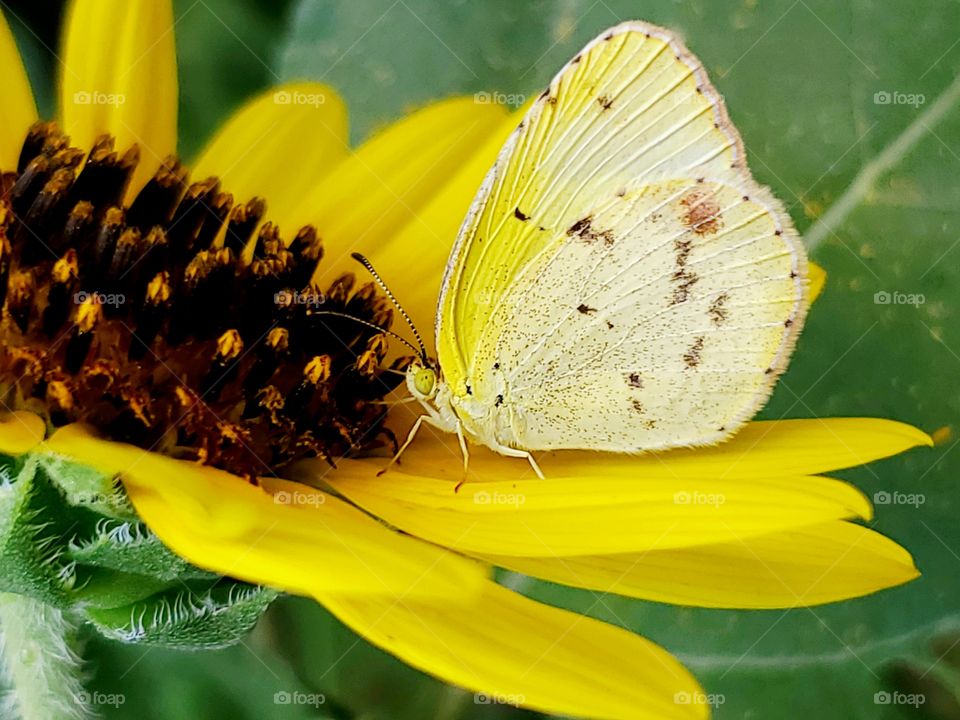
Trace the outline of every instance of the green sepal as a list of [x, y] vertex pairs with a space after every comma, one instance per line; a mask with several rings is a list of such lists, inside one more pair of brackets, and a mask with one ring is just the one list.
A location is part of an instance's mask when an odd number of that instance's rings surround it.
[[169, 550], [136, 516], [121, 486], [114, 478], [54, 455], [34, 453], [17, 458], [0, 457], [0, 590], [20, 594], [60, 608], [72, 610], [89, 620], [102, 635], [130, 643], [142, 643], [181, 649], [217, 648], [237, 643], [254, 624], [278, 593], [213, 574], [195, 567]]
[[107, 609], [126, 606], [148, 598], [173, 587], [172, 583], [151, 576], [98, 568], [93, 568], [77, 565], [76, 570], [76, 588], [70, 599], [85, 611], [90, 607]]
[[58, 455], [47, 453], [34, 455], [46, 474], [62, 492], [66, 503], [71, 506], [85, 508], [101, 516], [134, 521], [137, 517], [118, 479]]
[[75, 583], [73, 564], [61, 562], [64, 549], [63, 539], [75, 525], [59, 491], [51, 482], [34, 457], [27, 457], [22, 463], [5, 458], [0, 463], [0, 591], [11, 592], [27, 596], [58, 607], [70, 606], [70, 592]]
[[222, 581], [214, 587], [198, 582], [187, 584], [125, 607], [106, 609], [88, 608], [86, 615], [104, 636], [127, 643], [134, 643], [185, 650], [222, 648], [239, 642], [249, 631], [278, 594], [273, 590], [231, 581]]
[[217, 575], [198, 569], [170, 551], [143, 523], [136, 521], [105, 519], [98, 523], [94, 536], [88, 539], [77, 539], [72, 542], [66, 553], [71, 560], [79, 564], [123, 572], [149, 576], [159, 580], [172, 581], [178, 579], [205, 579], [211, 582], [217, 579]]

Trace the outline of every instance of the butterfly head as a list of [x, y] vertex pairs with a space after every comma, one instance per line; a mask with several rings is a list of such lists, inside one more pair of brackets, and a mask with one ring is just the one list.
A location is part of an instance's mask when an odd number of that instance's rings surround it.
[[409, 366], [406, 373], [406, 382], [409, 390], [413, 396], [422, 401], [429, 401], [435, 398], [440, 382], [437, 370], [428, 360], [418, 360]]

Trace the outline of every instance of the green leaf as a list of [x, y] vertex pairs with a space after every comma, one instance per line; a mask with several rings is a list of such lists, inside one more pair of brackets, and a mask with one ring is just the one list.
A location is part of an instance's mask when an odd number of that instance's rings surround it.
[[192, 720], [260, 720], [265, 717], [283, 720], [323, 720], [327, 704], [316, 705], [307, 703], [279, 705], [275, 700], [284, 698], [280, 693], [298, 693], [298, 698], [306, 698], [314, 691], [302, 683], [288, 666], [285, 658], [286, 648], [275, 644], [258, 628], [240, 645], [201, 653], [177, 651], [158, 647], [145, 648], [109, 641], [97, 636], [90, 639], [87, 655], [97, 659], [90, 669], [94, 674], [89, 685], [89, 692], [98, 692], [107, 697], [122, 694], [125, 702], [116, 707], [105, 707], [103, 715], [114, 720], [181, 720], [185, 718]]
[[[422, 0], [383, 4], [301, 1], [280, 64], [283, 77], [325, 78], [349, 100], [356, 138], [430, 98], [489, 89], [518, 95], [538, 92], [558, 68], [588, 39], [621, 20], [639, 18], [679, 29], [726, 97], [732, 117], [743, 134], [754, 173], [783, 199], [829, 274], [827, 290], [814, 309], [792, 365], [763, 416], [871, 415], [905, 420], [932, 431], [960, 417], [960, 324], [957, 317], [960, 291], [960, 90], [958, 86], [960, 5], [944, 0], [922, 0], [908, 4], [814, 0], [729, 3], [660, 3], [623, 0], [512, 3], [493, 0], [444, 6]], [[911, 549], [924, 576], [916, 582], [871, 597], [823, 607], [780, 611], [719, 611], [676, 608], [530, 582], [525, 591], [546, 601], [579, 610], [647, 635], [680, 655], [723, 703], [714, 711], [717, 718], [817, 716], [821, 720], [916, 716], [912, 707], [875, 703], [877, 692], [924, 692], [926, 717], [957, 718], [958, 674], [941, 638], [960, 627], [960, 530], [956, 483], [960, 462], [954, 442], [842, 474], [869, 493], [923, 494], [924, 505], [878, 504], [875, 527]], [[874, 304], [879, 292], [925, 297], [923, 305]]]
[[242, 102], [279, 81], [275, 69], [275, 46], [285, 19], [286, 0], [271, 2], [248, 0], [177, 0], [174, 4], [177, 19], [176, 36], [180, 90], [179, 119], [179, 154], [188, 161], [198, 153], [216, 130]]
[[[541, 81], [542, 71], [529, 63], [543, 53], [551, 51], [556, 31], [542, 26], [542, 20], [551, 16], [547, 7], [555, 3], [506, 1], [449, 3], [442, 7], [429, 0], [408, 0], [399, 3], [299, 2], [280, 56], [280, 75], [286, 80], [302, 78], [324, 80], [344, 96], [350, 110], [352, 134], [356, 141], [368, 135], [371, 130], [406, 113], [410, 108], [450, 95], [495, 90], [524, 93]], [[521, 104], [523, 97], [509, 97], [513, 104]]]

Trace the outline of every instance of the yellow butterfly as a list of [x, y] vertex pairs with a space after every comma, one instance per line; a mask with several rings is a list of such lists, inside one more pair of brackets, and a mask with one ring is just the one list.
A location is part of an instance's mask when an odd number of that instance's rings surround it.
[[583, 449], [628, 453], [716, 443], [730, 435], [762, 406], [788, 361], [807, 310], [806, 256], [782, 203], [754, 181], [747, 167], [743, 143], [700, 63], [670, 31], [639, 21], [616, 26], [591, 42], [559, 72], [510, 137], [482, 185], [462, 225], [445, 272], [436, 317], [437, 365], [424, 354], [405, 373], [408, 390], [425, 408], [400, 450], [401, 454], [424, 422], [458, 435], [467, 468], [467, 438], [504, 455], [528, 459], [538, 476], [543, 476], [530, 450]]

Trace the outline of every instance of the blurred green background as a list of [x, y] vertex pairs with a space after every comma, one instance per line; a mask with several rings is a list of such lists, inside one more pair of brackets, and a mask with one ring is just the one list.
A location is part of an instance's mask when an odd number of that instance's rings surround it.
[[[781, 197], [831, 277], [765, 417], [871, 415], [908, 420], [929, 431], [958, 424], [960, 362], [960, 246], [960, 4], [954, 1], [808, 0], [654, 2], [650, 0], [279, 0], [178, 0], [176, 28], [181, 89], [181, 152], [188, 159], [242, 100], [278, 81], [298, 78], [321, 79], [339, 89], [350, 105], [355, 142], [412, 107], [449, 94], [496, 90], [506, 93], [537, 93], [556, 70], [591, 36], [624, 19], [641, 18], [678, 29], [708, 68], [744, 137], [755, 174]], [[823, 608], [744, 612], [679, 609], [509, 577], [515, 588], [545, 601], [579, 610], [651, 637], [681, 657], [723, 702], [714, 713], [719, 719], [816, 717], [820, 720], [891, 718], [960, 718], [960, 526], [956, 493], [960, 454], [945, 430], [939, 447], [843, 474], [869, 493], [921, 493], [922, 504], [878, 504], [875, 527], [911, 549], [924, 576], [910, 585], [872, 597]], [[535, 716], [512, 708], [476, 704], [472, 694], [445, 687], [368, 646], [310, 601], [288, 598], [277, 603], [245, 643], [226, 651], [192, 655], [88, 640], [92, 689], [126, 697], [123, 706], [99, 708], [106, 717], [166, 720], [185, 718], [333, 718], [457, 720]], [[4, 10], [21, 44], [45, 115], [52, 115], [61, 2], [7, 1]], [[875, 693], [893, 690], [924, 693], [921, 708], [877, 703]], [[277, 705], [275, 692], [324, 694], [325, 704]], [[880, 302], [883, 292], [924, 295], [919, 306]]]

